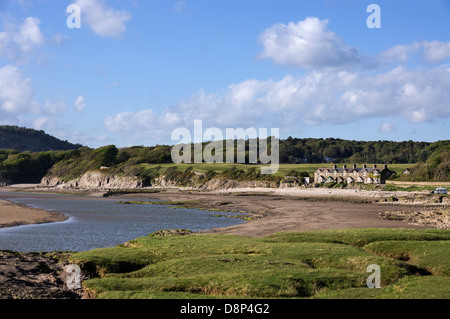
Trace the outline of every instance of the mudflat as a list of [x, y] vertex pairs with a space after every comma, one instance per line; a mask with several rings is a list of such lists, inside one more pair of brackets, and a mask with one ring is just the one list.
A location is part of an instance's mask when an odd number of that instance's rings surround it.
[[[353, 191], [313, 189], [305, 191], [284, 189], [279, 190], [259, 189], [238, 189], [216, 192], [174, 189], [165, 189], [152, 193], [135, 193], [118, 195], [116, 199], [136, 198], [194, 202], [193, 207], [249, 213], [253, 216], [253, 220], [237, 225], [206, 231], [211, 232], [257, 237], [262, 237], [279, 232], [309, 231], [316, 230], [354, 228], [432, 228], [432, 225], [413, 225], [397, 220], [382, 219], [379, 215], [388, 212], [411, 212], [425, 209], [424, 205], [403, 205], [396, 203], [373, 203], [373, 199], [382, 196], [389, 196], [393, 194], [368, 191], [357, 192]], [[64, 221], [68, 218], [66, 215], [37, 209], [3, 200], [0, 200], [0, 227], [9, 227], [21, 225]], [[84, 200], [101, 200], [91, 196], [84, 196]], [[395, 195], [400, 195], [397, 191]]]
[[195, 207], [250, 213], [256, 218], [252, 220], [242, 224], [205, 231], [207, 233], [211, 232], [247, 236], [256, 237], [262, 237], [279, 232], [290, 232], [332, 229], [357, 228], [431, 228], [426, 226], [413, 225], [399, 221], [381, 219], [379, 214], [388, 211], [413, 211], [419, 208], [409, 205], [365, 203], [357, 203], [344, 200], [321, 200], [317, 199], [312, 201], [301, 197], [285, 196], [270, 194], [251, 194], [247, 193], [235, 194], [199, 193], [192, 192], [188, 193], [176, 192], [162, 192], [151, 194], [134, 194], [119, 196], [123, 198], [130, 197], [148, 199], [159, 199], [173, 201], [195, 201]]
[[38, 224], [64, 221], [68, 219], [68, 216], [56, 212], [52, 212], [33, 208], [25, 205], [18, 204], [8, 201], [4, 200], [0, 200], [0, 228], [10, 227], [23, 225], [34, 224]]

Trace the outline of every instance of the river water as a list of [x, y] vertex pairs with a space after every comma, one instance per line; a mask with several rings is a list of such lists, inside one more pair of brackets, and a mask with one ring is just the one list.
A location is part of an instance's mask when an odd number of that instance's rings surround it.
[[[117, 198], [98, 198], [42, 194], [10, 193], [2, 193], [0, 198], [42, 209], [63, 213], [69, 216], [68, 220], [63, 222], [35, 225], [27, 225], [0, 229], [0, 250], [10, 250], [20, 252], [82, 251], [115, 246], [159, 230], [168, 229], [188, 229], [192, 231], [197, 231], [239, 224], [245, 222], [241, 219], [225, 217], [213, 217], [219, 212], [214, 212], [192, 209], [173, 209], [164, 205], [126, 205], [116, 203], [121, 200]], [[233, 215], [227, 212], [226, 215]], [[125, 200], [133, 200], [129, 198]]]

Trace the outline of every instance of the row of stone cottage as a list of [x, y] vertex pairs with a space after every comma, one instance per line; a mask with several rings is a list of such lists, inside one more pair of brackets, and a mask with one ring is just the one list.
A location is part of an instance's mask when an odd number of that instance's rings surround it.
[[336, 164], [331, 168], [320, 168], [315, 171], [314, 176], [314, 183], [354, 183], [377, 184], [385, 184], [386, 180], [397, 173], [388, 169], [387, 164], [379, 168], [375, 163], [371, 168], [364, 164], [362, 167], [358, 167], [355, 163], [351, 168], [344, 165], [338, 168]]

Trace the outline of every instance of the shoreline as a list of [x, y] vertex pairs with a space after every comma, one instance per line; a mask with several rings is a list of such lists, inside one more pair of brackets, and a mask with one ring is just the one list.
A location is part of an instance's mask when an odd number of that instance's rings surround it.
[[[213, 190], [200, 190], [188, 188], [155, 188], [143, 189], [149, 192], [126, 190], [131, 193], [112, 193], [109, 197], [126, 199], [131, 197], [136, 198], [193, 202], [189, 205], [193, 208], [240, 212], [250, 214], [254, 219], [237, 225], [203, 231], [197, 233], [221, 233], [260, 237], [283, 231], [303, 231], [345, 228], [437, 228], [430, 225], [424, 225], [408, 223], [393, 219], [384, 219], [380, 217], [388, 212], [413, 212], [433, 208], [449, 207], [448, 200], [441, 204], [422, 202], [420, 199], [424, 192], [385, 191], [315, 188], [240, 188]], [[32, 224], [59, 222], [67, 220], [68, 216], [60, 213], [42, 210], [0, 199], [0, 228]], [[29, 192], [43, 194], [79, 195], [87, 198], [102, 197], [107, 191], [98, 189], [86, 190], [61, 190], [49, 188], [36, 188], [31, 185], [21, 185], [9, 189], [5, 187], [0, 187], [0, 192]], [[402, 202], [395, 202], [389, 201], [393, 197], [413, 199]]]
[[139, 198], [148, 200], [157, 199], [181, 202], [186, 201], [189, 207], [196, 208], [238, 212], [250, 214], [255, 218], [237, 225], [195, 232], [199, 234], [210, 233], [218, 233], [254, 237], [263, 237], [280, 232], [294, 232], [330, 229], [359, 228], [436, 228], [429, 225], [414, 225], [399, 220], [383, 219], [379, 216], [389, 211], [413, 212], [426, 207], [422, 205], [411, 205], [391, 203], [374, 203], [345, 198], [318, 198], [279, 195], [266, 193], [244, 193], [238, 192], [224, 193], [167, 190], [163, 192], [123, 194], [112, 197], [120, 199]]

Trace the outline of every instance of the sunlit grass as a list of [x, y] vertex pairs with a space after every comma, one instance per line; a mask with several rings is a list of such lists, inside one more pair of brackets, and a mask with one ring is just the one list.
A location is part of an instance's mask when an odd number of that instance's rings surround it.
[[[215, 234], [170, 235], [161, 237], [155, 236], [142, 237], [117, 247], [78, 253], [72, 256], [72, 260], [91, 272], [97, 273], [101, 277], [83, 282], [85, 288], [98, 298], [392, 298], [399, 298], [435, 296], [441, 298], [449, 298], [448, 289], [438, 283], [448, 281], [449, 271], [450, 231], [433, 229], [424, 230], [406, 229], [355, 229], [351, 230], [333, 230], [297, 233], [282, 233], [262, 238], [255, 238]], [[380, 266], [382, 289], [376, 291], [366, 287], [367, 265], [376, 264]], [[420, 291], [413, 292], [413, 287], [420, 287]], [[442, 280], [430, 279], [436, 276]]]

